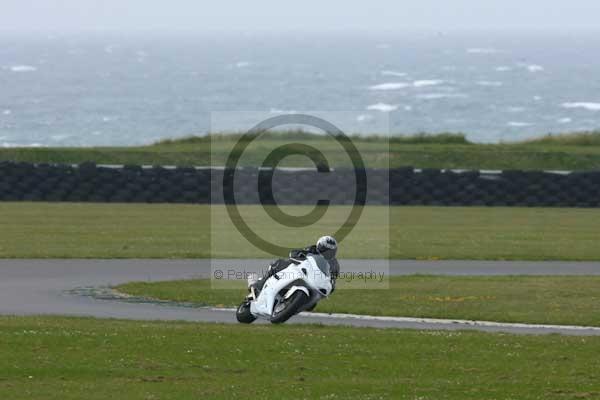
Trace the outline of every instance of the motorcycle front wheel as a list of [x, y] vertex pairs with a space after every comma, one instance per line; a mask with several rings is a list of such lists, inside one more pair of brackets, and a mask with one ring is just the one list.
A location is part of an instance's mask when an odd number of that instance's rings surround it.
[[309, 301], [309, 297], [303, 291], [299, 290], [294, 293], [287, 299], [283, 300], [275, 305], [270, 319], [271, 323], [277, 324], [282, 323], [286, 321], [298, 312], [303, 305]]
[[256, 317], [250, 312], [250, 302], [246, 300], [240, 304], [236, 311], [236, 317], [238, 322], [243, 323], [249, 324], [255, 321]]

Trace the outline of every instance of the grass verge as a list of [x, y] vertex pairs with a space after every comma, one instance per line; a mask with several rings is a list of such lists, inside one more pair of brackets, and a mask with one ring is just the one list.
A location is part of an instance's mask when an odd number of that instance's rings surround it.
[[[491, 277], [475, 276], [414, 276], [390, 277], [389, 289], [344, 290], [345, 281], [340, 280], [337, 291], [330, 298], [320, 302], [315, 311], [387, 316], [421, 317], [547, 324], [600, 326], [600, 276], [495, 276]], [[247, 291], [232, 289], [221, 290], [211, 289], [210, 280], [182, 280], [166, 282], [132, 282], [115, 287], [119, 291], [140, 297], [195, 303], [199, 305], [224, 306], [237, 306]]]
[[[155, 204], [31, 203], [0, 203], [0, 258], [274, 258], [269, 254], [257, 250], [234, 228], [223, 206]], [[341, 245], [340, 258], [447, 259], [567, 260], [600, 260], [600, 247], [597, 242], [600, 210], [592, 209], [400, 207], [374, 207], [366, 207], [358, 225]], [[314, 225], [294, 231], [292, 236], [286, 228], [271, 220], [260, 206], [240, 206], [241, 213], [251, 227], [265, 238], [290, 248], [310, 244], [319, 236], [341, 226], [349, 212], [349, 207], [342, 206], [330, 207], [323, 219]], [[295, 215], [307, 214], [313, 208], [309, 206], [281, 207]]]
[[0, 317], [0, 399], [105, 399], [109, 398], [154, 399], [209, 398], [213, 399], [284, 398], [345, 399], [544, 399], [593, 399], [600, 397], [600, 376], [600, 337], [526, 336], [464, 332], [386, 330], [316, 326], [256, 326], [122, 321], [66, 318]]
[[[600, 132], [582, 132], [562, 135], [549, 135], [538, 139], [515, 143], [489, 144], [477, 144], [469, 142], [461, 134], [421, 135], [410, 137], [395, 136], [390, 139], [379, 137], [351, 137], [368, 167], [391, 167], [412, 166], [419, 168], [498, 169], [553, 170], [587, 170], [600, 168]], [[0, 160], [22, 161], [40, 163], [78, 163], [93, 161], [103, 164], [192, 165], [225, 165], [225, 161], [239, 135], [216, 135], [212, 137], [196, 137], [162, 141], [149, 146], [127, 147], [57, 148], [14, 148], [0, 149]], [[280, 145], [282, 140], [296, 141], [316, 147], [325, 153], [332, 166], [346, 165], [337, 145], [322, 136], [300, 132], [268, 135], [255, 146], [251, 144], [239, 165], [259, 166], [270, 150]], [[292, 157], [283, 161], [282, 166], [312, 166], [312, 162], [303, 157]]]

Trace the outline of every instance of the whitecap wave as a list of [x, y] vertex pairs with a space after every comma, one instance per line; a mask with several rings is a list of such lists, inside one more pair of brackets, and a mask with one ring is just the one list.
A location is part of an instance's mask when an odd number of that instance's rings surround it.
[[562, 107], [565, 108], [571, 109], [576, 108], [580, 108], [592, 111], [600, 111], [600, 103], [588, 102], [565, 102], [567, 103], [562, 103]]
[[362, 115], [358, 115], [356, 119], [359, 122], [366, 122], [372, 120], [374, 117], [372, 115], [366, 114], [360, 114]]
[[501, 51], [493, 48], [468, 48], [466, 51], [467, 53], [472, 54], [495, 54], [500, 52]]
[[8, 115], [12, 114], [12, 111], [10, 109], [6, 109], [2, 111], [3, 116], [4, 115]]
[[37, 68], [33, 66], [27, 65], [15, 65], [10, 67], [9, 66], [9, 70], [13, 72], [32, 72], [37, 71]]
[[432, 79], [430, 80], [417, 80], [413, 82], [413, 86], [416, 87], [423, 87], [439, 85], [444, 83], [444, 81], [442, 80], [436, 79]]
[[571, 123], [572, 121], [572, 119], [567, 117], [563, 118], [561, 118], [556, 121], [559, 123], [564, 124]]
[[504, 72], [511, 71], [512, 69], [511, 67], [505, 66], [499, 66], [495, 68], [495, 71], [500, 72]]
[[396, 90], [403, 89], [409, 87], [413, 87], [417, 88], [433, 86], [439, 85], [444, 83], [445, 81], [437, 79], [432, 79], [428, 80], [416, 80], [411, 83], [403, 82], [388, 82], [371, 86], [369, 88], [372, 90], [383, 90], [381, 91]]
[[459, 93], [428, 93], [426, 94], [420, 94], [416, 96], [417, 98], [425, 100], [429, 100], [457, 98], [465, 98], [468, 96], [467, 95]]
[[252, 64], [248, 61], [239, 61], [235, 63], [235, 67], [240, 68], [245, 68], [250, 66]]
[[512, 127], [526, 127], [533, 126], [534, 124], [526, 122], [512, 121], [507, 123], [507, 126]]
[[408, 75], [407, 73], [403, 72], [396, 71], [390, 70], [383, 70], [382, 72], [381, 70], [381, 75], [388, 76], [403, 77]]
[[542, 99], [542, 97], [538, 95], [534, 96], [533, 95], [533, 100], [536, 101], [541, 101]]
[[511, 106], [507, 108], [507, 111], [513, 113], [518, 113], [523, 112], [526, 110], [525, 107], [519, 106]]
[[526, 67], [529, 72], [539, 72], [544, 71], [544, 67], [540, 65], [534, 64], [530, 65], [527, 65]]
[[386, 82], [388, 83], [384, 83], [370, 86], [370, 90], [382, 90], [380, 91], [395, 90], [402, 89], [410, 86], [410, 84], [403, 82]]
[[503, 83], [499, 81], [477, 81], [476, 84], [480, 86], [493, 87], [498, 87], [503, 86]]
[[370, 111], [390, 112], [396, 110], [397, 110], [398, 106], [396, 105], [389, 104], [380, 102], [380, 103], [373, 104], [368, 106], [367, 107], [366, 109]]
[[26, 147], [47, 147], [46, 145], [39, 143], [21, 144], [17, 143], [3, 142], [0, 147], [7, 148]]
[[272, 114], [295, 114], [298, 112], [295, 110], [288, 110], [275, 108], [271, 108], [269, 112]]
[[135, 52], [135, 54], [136, 58], [139, 63], [145, 63], [148, 55], [145, 51], [141, 50], [139, 50]]

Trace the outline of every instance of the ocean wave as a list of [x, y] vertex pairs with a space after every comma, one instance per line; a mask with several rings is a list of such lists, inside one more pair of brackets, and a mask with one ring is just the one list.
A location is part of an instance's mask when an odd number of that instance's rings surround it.
[[7, 148], [26, 147], [46, 147], [48, 146], [37, 142], [35, 143], [25, 144], [17, 143], [3, 142], [0, 146], [0, 147]]
[[238, 61], [234, 63], [227, 64], [225, 67], [227, 70], [239, 69], [243, 69], [251, 67], [254, 64], [252, 63], [253, 62], [241, 60], [243, 61]]
[[15, 66], [10, 66], [8, 69], [13, 72], [32, 72], [37, 71], [37, 68], [33, 66], [27, 65], [13, 65]]
[[544, 67], [541, 66], [536, 64], [531, 64], [533, 65], [527, 65], [526, 67], [529, 72], [539, 72], [544, 71]]
[[396, 105], [389, 104], [380, 102], [380, 103], [373, 104], [366, 107], [367, 110], [371, 111], [390, 112], [396, 110], [397, 110], [398, 106]]
[[429, 93], [427, 94], [420, 94], [416, 96], [417, 98], [427, 100], [443, 99], [450, 98], [464, 98], [468, 97], [467, 95], [459, 93]]
[[480, 86], [493, 87], [498, 87], [503, 86], [503, 83], [498, 81], [477, 81], [476, 84]]
[[588, 102], [565, 102], [567, 103], [562, 103], [562, 107], [565, 108], [571, 109], [576, 108], [580, 108], [592, 111], [600, 111], [600, 103]]
[[546, 69], [542, 66], [537, 64], [529, 64], [520, 62], [515, 64], [518, 67], [534, 73], [537, 72], [541, 72], [545, 70]]
[[416, 80], [411, 83], [403, 82], [388, 82], [371, 86], [369, 88], [372, 90], [379, 90], [383, 91], [403, 89], [409, 87], [413, 87], [417, 88], [424, 87], [439, 85], [444, 83], [444, 80], [432, 79], [430, 80]]
[[433, 79], [431, 80], [418, 80], [413, 82], [413, 86], [416, 87], [422, 87], [439, 85], [444, 83], [444, 81], [442, 80], [437, 79]]
[[108, 44], [104, 46], [104, 52], [108, 54], [113, 54], [115, 50], [116, 49], [120, 46], [112, 44]]
[[402, 77], [409, 75], [408, 74], [404, 72], [400, 72], [391, 70], [383, 70], [382, 72], [381, 70], [381, 75], [387, 76], [391, 76]]
[[408, 87], [410, 86], [410, 84], [402, 82], [387, 82], [389, 83], [385, 83], [369, 86], [370, 90], [380, 90], [384, 91], [391, 90], [396, 90]]
[[493, 48], [469, 48], [465, 50], [467, 51], [466, 52], [470, 54], [495, 54], [500, 52], [501, 51]]
[[526, 127], [533, 126], [534, 124], [526, 122], [525, 122], [512, 121], [507, 123], [507, 126], [512, 127]]
[[143, 50], [137, 50], [135, 53], [136, 58], [138, 62], [143, 63], [146, 61], [148, 54]]
[[366, 114], [360, 114], [362, 115], [358, 115], [356, 119], [359, 122], [366, 122], [372, 120], [374, 117], [372, 115]]

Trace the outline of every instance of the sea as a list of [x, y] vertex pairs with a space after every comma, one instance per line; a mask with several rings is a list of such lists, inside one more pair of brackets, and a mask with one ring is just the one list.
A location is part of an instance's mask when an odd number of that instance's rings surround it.
[[[312, 111], [343, 112], [347, 133], [405, 135], [418, 133], [463, 132], [472, 141], [488, 143], [523, 140], [545, 134], [600, 129], [600, 34], [587, 33], [415, 32], [382, 34], [332, 33], [207, 32], [152, 32], [20, 33], [0, 32], [0, 147], [29, 146], [102, 146], [150, 144], [159, 140], [215, 132], [211, 115], [220, 114], [218, 131], [242, 131], [246, 128], [235, 118], [236, 112], [255, 111], [271, 115]], [[387, 122], [383, 129], [380, 123], [383, 116]]]

